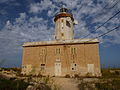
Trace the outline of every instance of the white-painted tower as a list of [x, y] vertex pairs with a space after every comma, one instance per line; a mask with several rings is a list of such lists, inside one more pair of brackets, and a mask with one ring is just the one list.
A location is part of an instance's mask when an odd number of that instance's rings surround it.
[[55, 40], [70, 40], [74, 39], [74, 24], [75, 26], [73, 15], [67, 11], [69, 10], [65, 8], [61, 8], [59, 13], [56, 15], [54, 19], [55, 23]]

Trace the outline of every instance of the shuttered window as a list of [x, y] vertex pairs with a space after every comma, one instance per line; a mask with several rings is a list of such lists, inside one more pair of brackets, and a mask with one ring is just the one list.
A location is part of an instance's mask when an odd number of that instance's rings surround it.
[[60, 54], [61, 52], [60, 48], [56, 48], [55, 52], [56, 54]]

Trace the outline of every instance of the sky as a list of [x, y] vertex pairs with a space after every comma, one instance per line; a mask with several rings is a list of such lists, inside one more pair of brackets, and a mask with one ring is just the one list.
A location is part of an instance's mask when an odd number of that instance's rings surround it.
[[[53, 40], [54, 30], [55, 25], [54, 24], [54, 16], [58, 13], [60, 8], [63, 6], [69, 9], [72, 14], [73, 14], [74, 18], [78, 21], [78, 25], [75, 25], [75, 39], [86, 37], [84, 38], [94, 38], [105, 33], [114, 28], [120, 25], [120, 13], [119, 13], [113, 18], [103, 25], [102, 24], [107, 21], [107, 20], [118, 12], [120, 11], [120, 0], [0, 0], [0, 67], [20, 67], [22, 62], [22, 46], [24, 42], [45, 41]], [[100, 53], [100, 58], [101, 66], [104, 67], [120, 67], [120, 28], [117, 28], [116, 30], [107, 34], [103, 37], [97, 38], [100, 40], [99, 49]], [[96, 29], [100, 26], [102, 26], [98, 29]], [[85, 36], [88, 35], [87, 37]]]

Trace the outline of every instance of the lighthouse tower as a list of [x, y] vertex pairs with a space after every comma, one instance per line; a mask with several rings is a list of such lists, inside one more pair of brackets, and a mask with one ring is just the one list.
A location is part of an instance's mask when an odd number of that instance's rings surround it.
[[74, 39], [74, 29], [73, 31], [74, 26], [75, 22], [74, 24], [74, 19], [72, 14], [67, 11], [69, 10], [65, 8], [61, 8], [59, 13], [55, 16], [54, 20], [55, 24], [55, 40], [70, 40]]

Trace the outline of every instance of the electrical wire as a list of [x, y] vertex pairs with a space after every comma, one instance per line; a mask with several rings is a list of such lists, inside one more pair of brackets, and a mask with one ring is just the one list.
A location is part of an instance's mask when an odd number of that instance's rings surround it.
[[[118, 14], [120, 13], [120, 11], [119, 11], [111, 17], [106, 21], [95, 29], [96, 30], [91, 32], [96, 32], [97, 30], [103, 26], [109, 21], [113, 18]], [[120, 1], [120, 0], [116, 1], [116, 3], [111, 7], [106, 9], [111, 9], [115, 7]], [[88, 35], [82, 37], [81, 39], [88, 37], [90, 34], [86, 34]], [[106, 4], [105, 7], [102, 8], [105, 9], [106, 8], [108, 4]], [[114, 2], [114, 1], [113, 0], [113, 2]]]
[[93, 40], [104, 36], [113, 31], [117, 30], [120, 26], [120, 25], [116, 27], [100, 35], [94, 38], [87, 41], [86, 42], [92, 41]]
[[[110, 9], [115, 7], [120, 1], [120, 0], [117, 1], [117, 0], [116, 1], [116, 3], [112, 6], [111, 7], [107, 7], [108, 5], [109, 4], [104, 5], [106, 6], [102, 8], [106, 9]], [[114, 3], [115, 1], [116, 0], [113, 1]]]
[[[95, 29], [96, 30], [91, 32], [96, 32], [97, 30], [103, 26], [109, 21], [113, 18], [120, 13], [120, 10], [112, 16], [102, 24]], [[89, 36], [90, 34], [89, 32], [89, 34], [83, 37], [84, 38]], [[81, 39], [82, 39], [82, 38], [81, 37]]]

